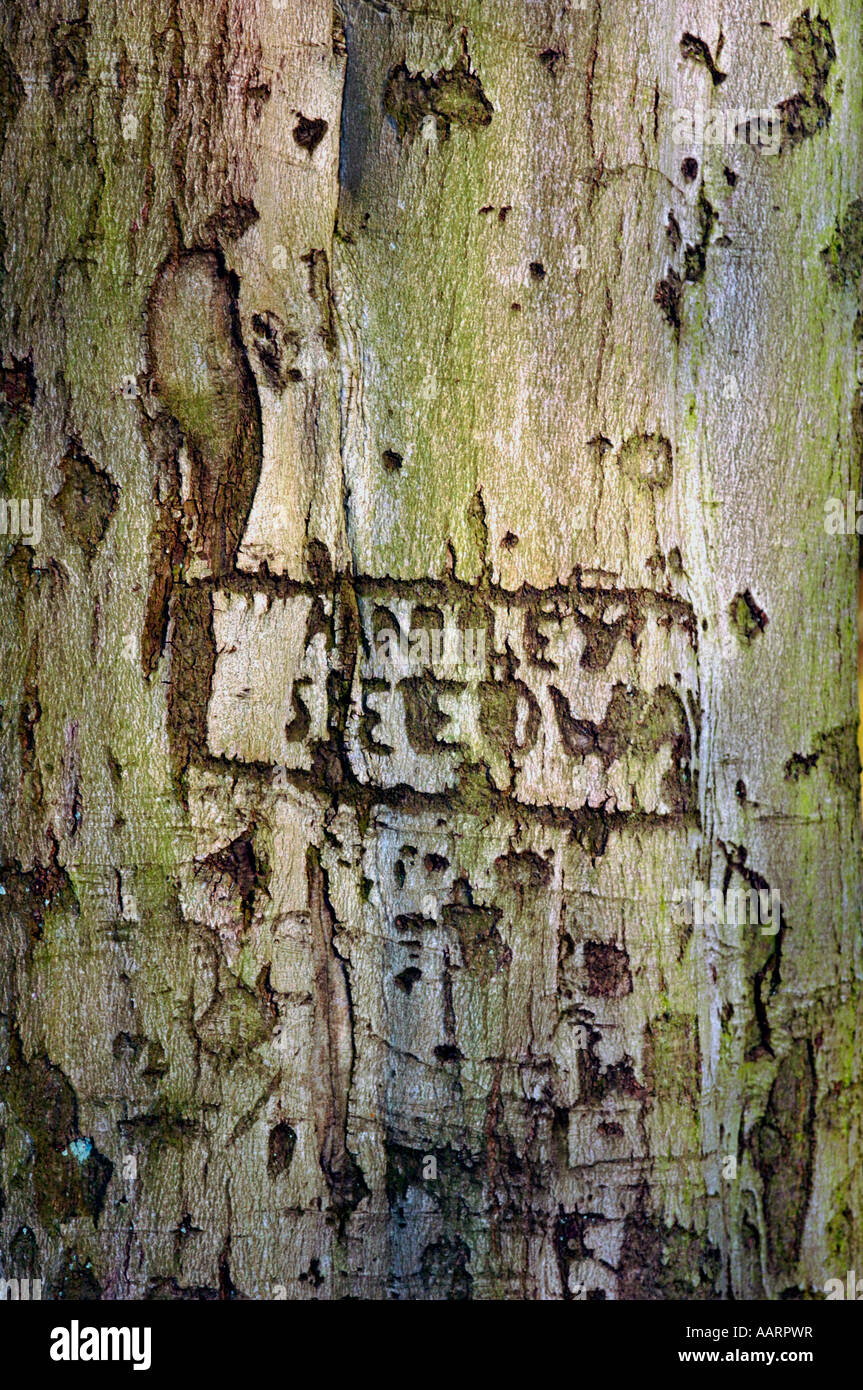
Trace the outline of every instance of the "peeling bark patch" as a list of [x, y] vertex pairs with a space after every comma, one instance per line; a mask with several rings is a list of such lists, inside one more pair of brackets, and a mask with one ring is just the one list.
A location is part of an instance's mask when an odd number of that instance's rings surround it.
[[7, 1066], [0, 1068], [0, 1096], [32, 1143], [32, 1183], [35, 1208], [40, 1221], [52, 1232], [65, 1222], [87, 1214], [97, 1226], [114, 1165], [79, 1131], [77, 1097], [66, 1075], [43, 1054], [25, 1062], [18, 1033], [12, 1030]]
[[841, 220], [837, 225], [830, 245], [822, 250], [821, 255], [829, 279], [834, 286], [856, 285], [863, 270], [863, 198], [858, 198], [849, 204]]
[[816, 1084], [812, 1044], [806, 1040], [797, 1040], [780, 1060], [763, 1118], [753, 1129], [749, 1140], [754, 1162], [762, 1178], [768, 1261], [773, 1278], [780, 1287], [794, 1281], [811, 1191], [815, 1140], [815, 1106]]
[[621, 998], [632, 992], [632, 979], [629, 967], [629, 958], [626, 951], [612, 943], [589, 941], [584, 943], [584, 963], [588, 974], [587, 992], [590, 996], [608, 998]]
[[720, 1250], [706, 1237], [685, 1229], [676, 1224], [666, 1227], [640, 1210], [626, 1219], [620, 1257], [620, 1270], [617, 1295], [622, 1300], [708, 1300], [718, 1297], [718, 1282], [722, 1263]]
[[0, 865], [0, 883], [5, 901], [5, 912], [17, 915], [26, 924], [32, 940], [38, 940], [42, 934], [42, 928], [49, 913], [56, 911], [78, 915], [79, 905], [73, 884], [66, 871], [56, 861], [56, 845], [54, 853], [43, 866], [38, 860], [30, 871], [24, 871], [16, 865]]
[[65, 481], [51, 503], [59, 512], [66, 530], [83, 551], [88, 561], [92, 560], [106, 533], [117, 504], [119, 490], [107, 470], [99, 469], [77, 444], [73, 444], [61, 463]]
[[10, 367], [0, 366], [0, 394], [2, 398], [1, 404], [10, 414], [29, 410], [35, 400], [36, 388], [36, 380], [31, 357], [21, 360], [12, 358]]
[[326, 120], [317, 118], [308, 118], [300, 113], [297, 122], [292, 132], [295, 143], [311, 156], [325, 136], [328, 129], [328, 124]]
[[411, 74], [404, 62], [392, 69], [386, 80], [383, 93], [384, 112], [393, 120], [401, 140], [415, 138], [427, 117], [433, 118], [437, 129], [444, 139], [449, 138], [453, 125], [469, 130], [489, 126], [494, 109], [486, 97], [479, 77], [472, 69], [466, 51], [452, 69], [440, 71], [428, 78], [421, 73]]
[[812, 19], [808, 9], [792, 22], [790, 35], [782, 37], [791, 50], [792, 60], [801, 83], [801, 90], [793, 96], [779, 103], [782, 134], [781, 150], [795, 147], [829, 124], [833, 112], [824, 95], [826, 84], [836, 56], [836, 51], [829, 21], [819, 15]]
[[856, 724], [852, 722], [818, 734], [815, 738], [813, 752], [805, 755], [797, 751], [784, 764], [784, 777], [786, 781], [795, 782], [810, 774], [821, 761], [825, 764], [829, 773], [839, 785], [848, 790], [856, 797], [859, 791], [860, 763]]
[[316, 998], [312, 1045], [311, 1084], [316, 1131], [321, 1165], [335, 1208], [342, 1213], [352, 1211], [369, 1193], [360, 1167], [346, 1146], [349, 1096], [354, 1059], [353, 1018], [346, 966], [334, 943], [335, 919], [328, 897], [326, 876], [317, 849], [310, 847], [307, 853], [307, 877]]
[[766, 614], [755, 601], [749, 589], [735, 595], [730, 606], [729, 613], [732, 627], [741, 641], [748, 645], [765, 630], [769, 620]]
[[168, 637], [171, 670], [168, 688], [168, 727], [175, 779], [178, 783], [194, 751], [206, 745], [207, 711], [216, 659], [210, 595], [203, 589], [188, 585], [176, 588], [171, 598]]
[[154, 395], [178, 426], [184, 438], [189, 460], [190, 505], [198, 549], [216, 576], [232, 567], [245, 529], [260, 474], [262, 455], [260, 404], [256, 384], [241, 340], [236, 302], [237, 287], [215, 250], [185, 253], [163, 265], [152, 287], [147, 314], [148, 344]]

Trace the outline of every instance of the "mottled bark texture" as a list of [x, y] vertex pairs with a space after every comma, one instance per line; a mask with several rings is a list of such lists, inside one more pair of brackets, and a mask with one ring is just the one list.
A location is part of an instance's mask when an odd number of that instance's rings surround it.
[[[858, 0], [755, 1], [463, 0], [455, 7], [363, 0], [20, 0], [4, 7], [0, 47], [3, 493], [43, 501], [41, 537], [3, 536], [0, 1062], [0, 1274], [42, 1278], [45, 1297], [806, 1298], [861, 1261], [860, 851], [855, 680], [856, 538], [825, 533], [823, 501], [860, 488], [861, 17]], [[777, 930], [686, 922], [674, 904], [693, 884], [781, 892]], [[674, 143], [675, 109], [775, 110], [782, 144], [772, 155], [744, 119], [724, 145]]]

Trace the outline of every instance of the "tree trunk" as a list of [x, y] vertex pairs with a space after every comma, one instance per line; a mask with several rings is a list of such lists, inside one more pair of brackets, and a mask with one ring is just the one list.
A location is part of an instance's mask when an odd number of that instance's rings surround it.
[[[861, 26], [856, 0], [832, 0], [825, 15], [741, 6], [464, 0], [457, 11], [360, 0], [55, 0], [5, 11], [0, 52], [4, 493], [32, 507], [6, 511], [2, 689], [1, 1274], [43, 1279], [43, 1297], [669, 1299], [807, 1297], [861, 1260], [860, 854], [856, 684], [856, 538], [824, 527], [825, 503], [860, 490]], [[714, 112], [710, 136], [680, 114]], [[729, 921], [736, 900], [762, 916]]]

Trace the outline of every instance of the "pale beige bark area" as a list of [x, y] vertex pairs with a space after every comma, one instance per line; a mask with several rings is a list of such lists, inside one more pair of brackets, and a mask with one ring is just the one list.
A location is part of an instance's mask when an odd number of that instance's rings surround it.
[[[860, 195], [860, 14], [844, 0], [803, 21], [793, 5], [467, 3], [457, 12], [365, 1], [130, 5], [89, 7], [51, 20], [15, 7], [3, 33], [3, 364], [19, 391], [4, 421], [6, 492], [46, 498], [41, 543], [11, 547], [3, 573], [4, 1025], [2, 1240], [4, 1264], [60, 1290], [114, 1297], [690, 1298], [806, 1296], [860, 1261], [859, 818], [854, 685], [855, 538], [825, 534], [823, 500], [859, 487], [855, 255], [848, 210]], [[743, 144], [693, 151], [671, 141], [676, 107], [771, 108], [799, 96], [786, 121], [831, 118], [774, 157]], [[780, 890], [782, 929], [686, 926], [672, 905], [693, 884]], [[437, 625], [483, 633], [485, 660], [456, 670], [379, 653], [379, 630]], [[821, 251], [838, 239], [841, 274], [831, 276]], [[691, 56], [696, 35], [725, 78]]]

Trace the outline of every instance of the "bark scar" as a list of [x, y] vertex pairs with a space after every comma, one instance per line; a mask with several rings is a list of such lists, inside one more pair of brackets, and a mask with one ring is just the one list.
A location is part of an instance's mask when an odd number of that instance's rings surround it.
[[347, 1146], [348, 1105], [354, 1060], [353, 1015], [346, 967], [334, 944], [335, 916], [328, 898], [327, 880], [318, 849], [311, 845], [307, 852], [307, 876], [316, 1003], [312, 1050], [311, 1087], [320, 1162], [335, 1207], [343, 1214], [353, 1210], [369, 1192], [363, 1174]]

